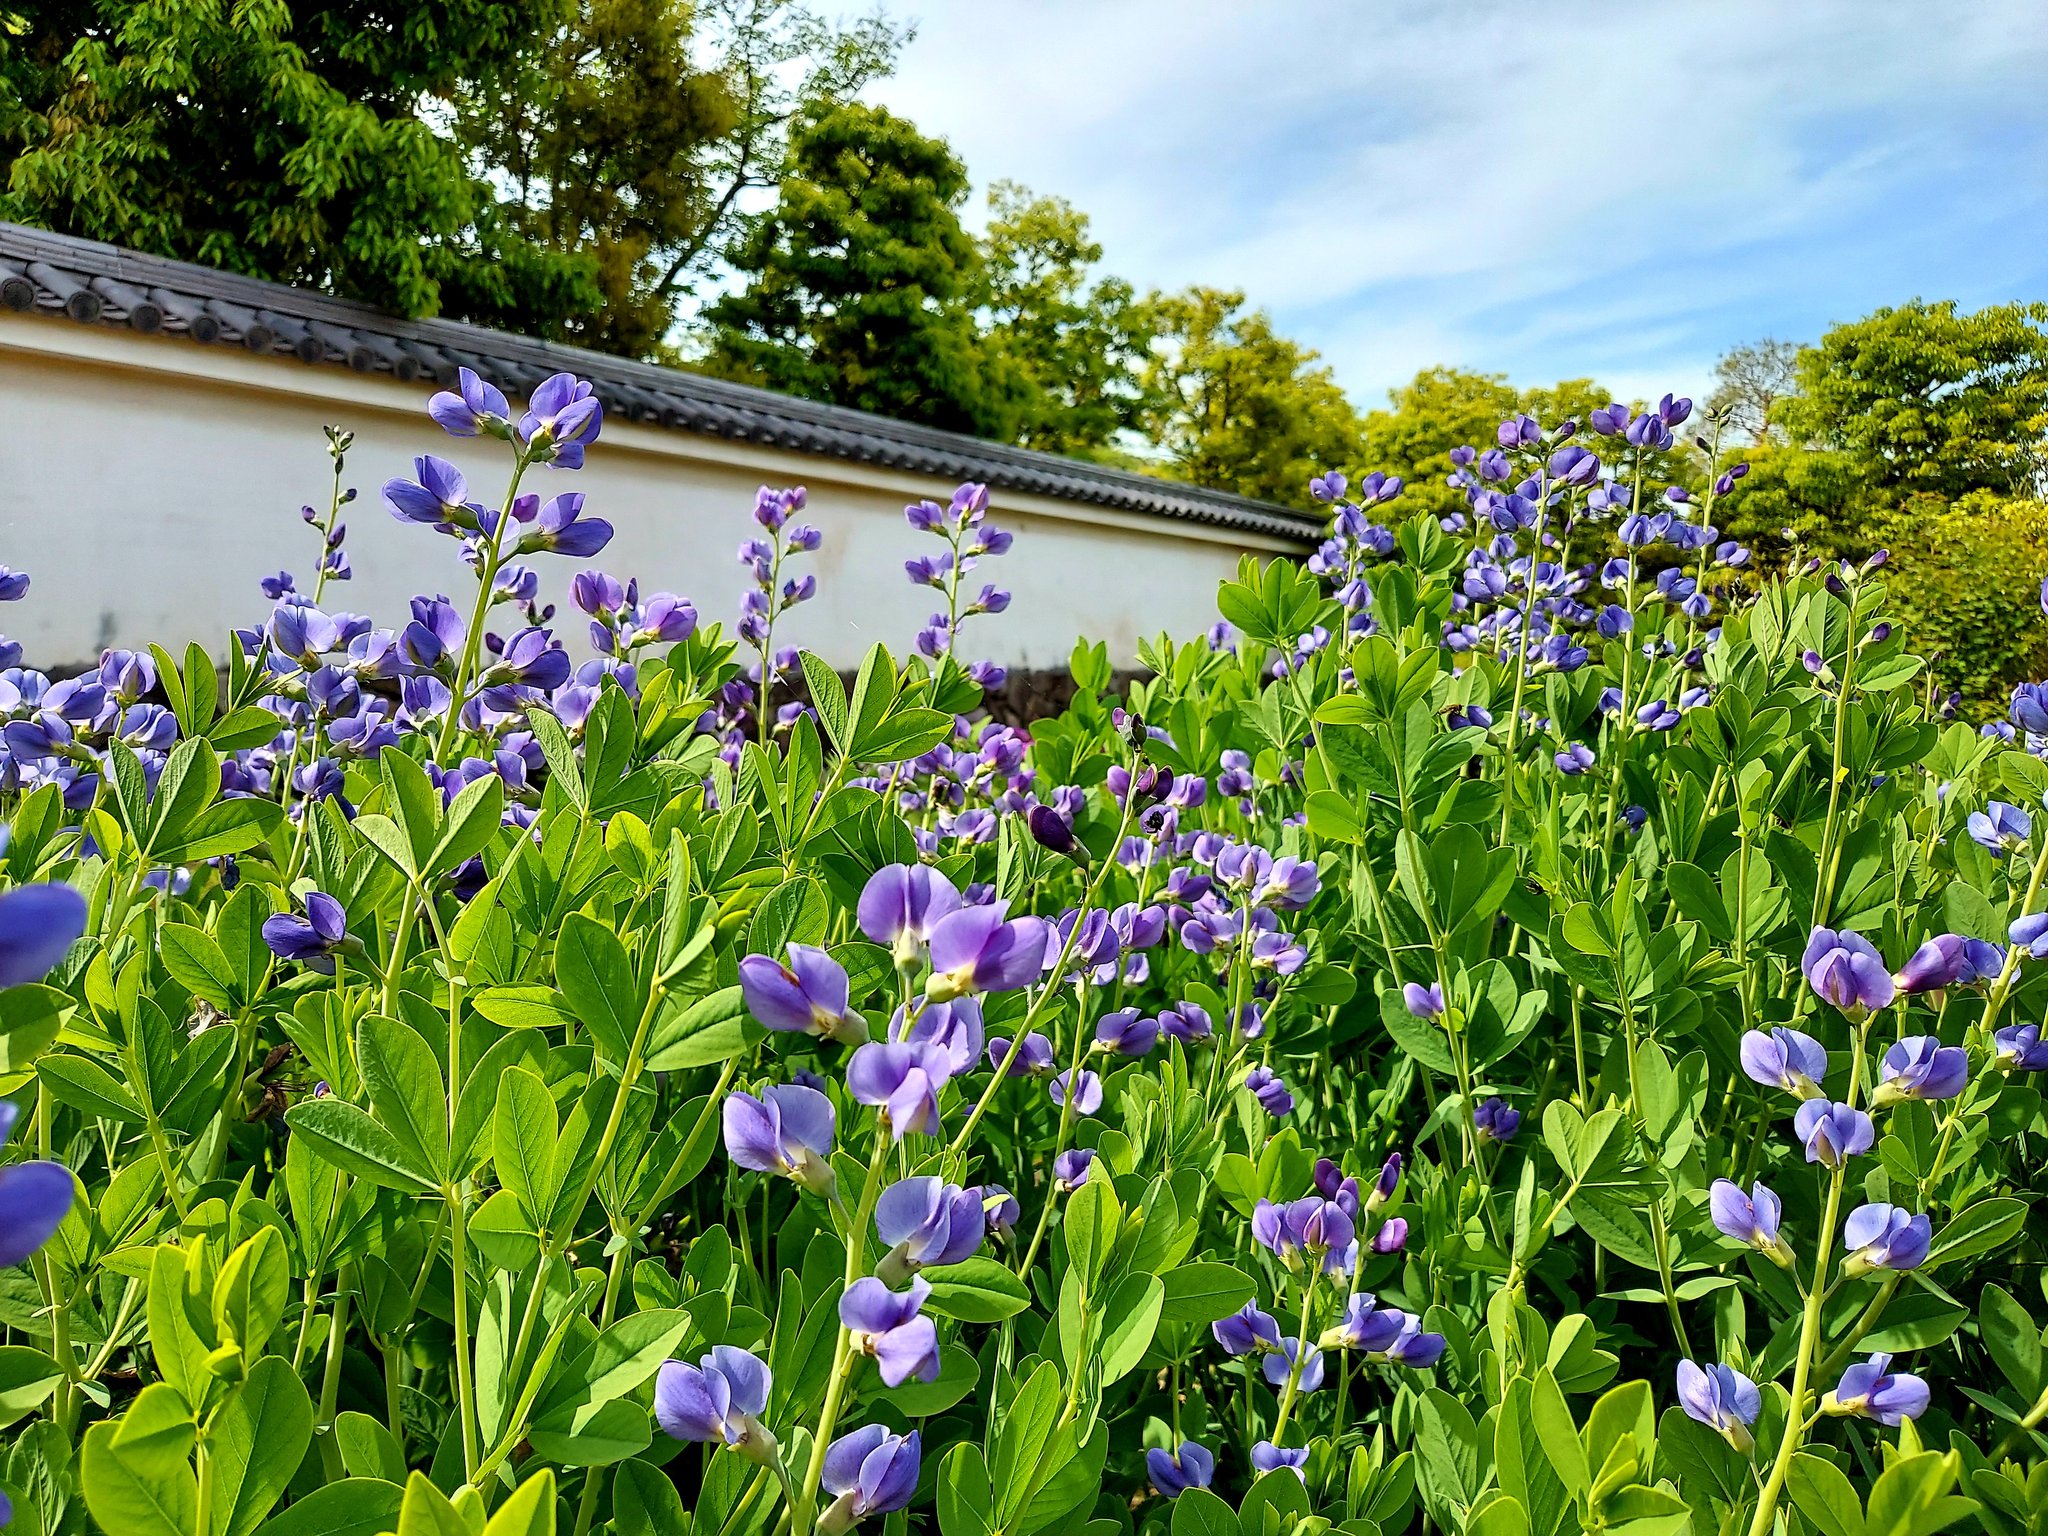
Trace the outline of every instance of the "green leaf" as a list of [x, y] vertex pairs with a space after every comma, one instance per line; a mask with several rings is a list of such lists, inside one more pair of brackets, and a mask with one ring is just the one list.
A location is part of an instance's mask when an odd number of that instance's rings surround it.
[[1861, 1503], [1847, 1476], [1831, 1462], [1810, 1453], [1800, 1452], [1792, 1458], [1785, 1485], [1796, 1507], [1825, 1536], [1864, 1536], [1864, 1518]]
[[1182, 1492], [1173, 1502], [1169, 1536], [1241, 1536], [1236, 1514], [1225, 1501], [1205, 1488], [1191, 1487]]
[[1253, 1280], [1230, 1264], [1204, 1261], [1180, 1264], [1165, 1270], [1161, 1277], [1164, 1283], [1162, 1320], [1190, 1324], [1208, 1324], [1236, 1312], [1256, 1294]]
[[57, 1100], [96, 1117], [131, 1124], [142, 1124], [147, 1119], [144, 1111], [129, 1089], [96, 1063], [83, 1056], [67, 1055], [43, 1056], [35, 1065], [38, 1076]]
[[1956, 1529], [1976, 1511], [1976, 1502], [1968, 1498], [1950, 1495], [1960, 1469], [1960, 1457], [1954, 1452], [1946, 1454], [1927, 1451], [1895, 1460], [1877, 1479], [1869, 1495], [1867, 1529], [1885, 1536], [1933, 1536]]
[[2024, 1224], [2028, 1208], [2026, 1202], [2015, 1198], [2000, 1196], [1974, 1202], [1950, 1220], [1934, 1235], [1924, 1267], [1930, 1270], [1941, 1264], [1977, 1256], [1997, 1249], [2016, 1235]]
[[619, 1533], [643, 1533], [647, 1536], [687, 1536], [691, 1526], [677, 1487], [664, 1472], [643, 1462], [629, 1460], [619, 1464], [614, 1475], [612, 1501], [614, 1530]]
[[493, 1122], [493, 1160], [501, 1185], [517, 1197], [526, 1211], [543, 1213], [551, 1207], [556, 1195], [554, 1176], [558, 1123], [554, 1100], [545, 1083], [532, 1071], [516, 1067], [502, 1077]]
[[0, 1077], [28, 1070], [53, 1042], [75, 1006], [72, 998], [60, 990], [41, 984], [22, 984], [0, 990]]
[[0, 1427], [4, 1427], [37, 1408], [49, 1398], [62, 1377], [62, 1371], [55, 1360], [43, 1351], [20, 1345], [0, 1345]]
[[218, 943], [202, 929], [181, 923], [164, 923], [159, 930], [159, 952], [167, 972], [187, 990], [225, 1012], [234, 1012], [240, 997], [241, 979]]
[[1986, 1285], [1980, 1299], [1980, 1333], [1987, 1351], [2012, 1382], [2023, 1400], [2030, 1401], [2040, 1395], [2043, 1379], [2043, 1350], [2039, 1328], [2024, 1306], [1995, 1282]]
[[812, 702], [831, 742], [842, 757], [847, 756], [852, 743], [849, 731], [848, 705], [845, 690], [833, 668], [813, 651], [800, 651], [799, 659]]
[[[384, 1480], [357, 1476], [315, 1489], [260, 1526], [261, 1536], [380, 1536], [399, 1527], [403, 1493], [401, 1486]], [[469, 1536], [465, 1527], [461, 1536]]]
[[103, 1530], [125, 1536], [197, 1536], [197, 1475], [182, 1456], [172, 1460], [160, 1456], [127, 1454], [116, 1448], [117, 1423], [103, 1422], [92, 1427], [84, 1438], [79, 1474], [88, 1510]]
[[1138, 1366], [1156, 1331], [1164, 1301], [1164, 1286], [1159, 1276], [1147, 1273], [1126, 1275], [1111, 1292], [1103, 1307], [1104, 1326], [1098, 1354], [1102, 1385], [1107, 1386]]
[[364, 1018], [357, 1027], [357, 1055], [362, 1078], [376, 1120], [402, 1145], [413, 1165], [425, 1168], [437, 1185], [446, 1174], [448, 1157], [448, 1106], [440, 1066], [432, 1048], [410, 1026], [374, 1013]]
[[584, 913], [572, 913], [564, 922], [556, 947], [556, 977], [558, 985], [604, 1057], [622, 1063], [638, 1025], [644, 997], [622, 944], [612, 932]]
[[251, 1536], [300, 1466], [311, 1442], [314, 1418], [312, 1399], [287, 1360], [273, 1354], [257, 1361], [239, 1387], [232, 1390], [209, 1424], [209, 1455], [213, 1478], [214, 1536]]
[[[992, 1536], [994, 1529], [993, 1492], [987, 1466], [979, 1446], [971, 1442], [955, 1443], [941, 1462], [936, 1491], [937, 1513], [941, 1536]], [[1235, 1536], [1234, 1530], [1217, 1536]]]
[[184, 825], [178, 835], [152, 849], [154, 859], [165, 864], [185, 865], [246, 852], [269, 839], [284, 823], [283, 809], [268, 799], [237, 798], [210, 805]]
[[952, 1265], [931, 1267], [922, 1271], [922, 1277], [932, 1288], [924, 1307], [932, 1313], [964, 1322], [988, 1324], [1000, 1322], [1029, 1308], [1029, 1296], [1023, 1281], [1003, 1264], [989, 1257], [977, 1256]]
[[1122, 1210], [1109, 1180], [1093, 1177], [1069, 1196], [1063, 1217], [1069, 1258], [1074, 1270], [1091, 1290], [1098, 1282], [1107, 1264], [1121, 1226]]
[[679, 999], [667, 1003], [651, 1029], [647, 1057], [648, 1069], [658, 1071], [675, 1071], [727, 1061], [743, 1052], [761, 1033], [746, 1011], [742, 989], [735, 984], [684, 1005]]
[[301, 1101], [287, 1112], [286, 1121], [295, 1136], [302, 1137], [312, 1151], [332, 1167], [380, 1186], [408, 1193], [425, 1193], [437, 1187], [433, 1170], [412, 1150], [360, 1108], [331, 1097]]

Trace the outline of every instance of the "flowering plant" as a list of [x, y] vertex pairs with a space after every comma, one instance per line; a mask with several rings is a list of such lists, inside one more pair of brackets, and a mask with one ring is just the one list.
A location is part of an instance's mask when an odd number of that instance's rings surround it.
[[[1207, 638], [1145, 644], [1146, 677], [1117, 699], [1101, 648], [1076, 647], [1074, 706], [1024, 731], [977, 717], [1000, 669], [961, 660], [962, 636], [1010, 601], [965, 573], [1010, 548], [979, 485], [909, 508], [911, 578], [944, 601], [903, 662], [878, 645], [849, 681], [774, 630], [816, 587], [789, 562], [821, 547], [801, 490], [762, 490], [733, 639], [684, 598], [586, 568], [612, 531], [562, 480], [601, 447], [602, 405], [577, 379], [549, 379], [524, 410], [469, 372], [430, 409], [446, 432], [505, 444], [511, 483], [494, 507], [435, 455], [382, 491], [391, 514], [455, 541], [474, 590], [416, 597], [400, 629], [343, 612], [347, 434], [331, 434], [335, 476], [310, 591], [280, 570], [227, 654], [112, 651], [80, 678], [0, 672], [0, 1135], [1, 1496], [30, 1529], [118, 1532], [842, 1533], [861, 1523], [955, 1535], [1397, 1532], [2032, 1531], [2048, 1525], [2048, 1370], [2032, 1305], [2048, 866], [2028, 805], [2048, 795], [2031, 691], [2004, 732], [1945, 723], [1921, 662], [1885, 620], [1881, 562], [1759, 575], [1711, 521], [1743, 473], [1707, 455], [1702, 490], [1661, 489], [1689, 403], [1596, 411], [1584, 427], [1517, 418], [1453, 459], [1465, 512], [1398, 521], [1399, 480], [1319, 476], [1331, 537], [1305, 564], [1245, 561]], [[559, 582], [588, 623], [592, 660], [572, 661], [541, 596]]]

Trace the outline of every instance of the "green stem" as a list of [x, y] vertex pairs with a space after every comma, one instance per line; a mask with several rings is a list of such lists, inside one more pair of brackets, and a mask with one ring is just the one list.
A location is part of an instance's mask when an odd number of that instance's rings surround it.
[[1797, 1358], [1786, 1424], [1770, 1474], [1761, 1488], [1757, 1510], [1749, 1528], [1749, 1536], [1770, 1536], [1776, 1505], [1784, 1486], [1792, 1460], [1804, 1438], [1803, 1418], [1821, 1330], [1823, 1301], [1826, 1295], [1824, 1280], [1834, 1241], [1847, 1161], [1839, 1161], [1832, 1172], [1822, 1226], [1819, 1234], [1813, 1280], [1805, 1299]]

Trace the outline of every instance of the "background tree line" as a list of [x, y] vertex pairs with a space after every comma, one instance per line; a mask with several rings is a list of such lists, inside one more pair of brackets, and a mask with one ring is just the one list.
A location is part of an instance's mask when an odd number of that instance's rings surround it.
[[[716, 373], [823, 400], [1287, 503], [1323, 468], [1385, 468], [1449, 511], [1448, 452], [1519, 409], [1553, 422], [1608, 400], [1591, 378], [1520, 390], [1499, 377], [1432, 368], [1362, 412], [1319, 360], [1234, 290], [1147, 293], [1104, 271], [1086, 216], [1064, 201], [998, 182], [970, 229], [971, 176], [951, 147], [858, 95], [890, 70], [908, 33], [880, 16], [832, 24], [793, 0], [264, 0], [0, 0], [0, 216], [368, 300], [408, 314], [438, 314]], [[2034, 596], [2048, 569], [2048, 305], [2003, 305], [1972, 313], [1917, 300], [1832, 329], [1811, 346], [1768, 340], [1730, 351], [1716, 376], [1715, 422], [1754, 466], [1720, 521], [1765, 558], [1894, 549], [1898, 598], [1950, 682], [1980, 704], [2048, 668]], [[1681, 454], [1673, 476], [1697, 478], [1702, 460]]]

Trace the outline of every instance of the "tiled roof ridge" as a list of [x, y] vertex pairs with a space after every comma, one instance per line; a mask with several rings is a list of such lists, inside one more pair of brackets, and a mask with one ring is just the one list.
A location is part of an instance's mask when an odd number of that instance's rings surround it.
[[1318, 519], [1287, 507], [798, 398], [711, 377], [451, 321], [404, 319], [352, 300], [0, 221], [0, 310], [60, 312], [81, 323], [184, 336], [200, 343], [242, 347], [259, 355], [295, 354], [301, 362], [452, 384], [458, 366], [467, 366], [522, 395], [551, 373], [567, 370], [593, 380], [610, 416], [933, 476], [1307, 543], [1321, 536]]

